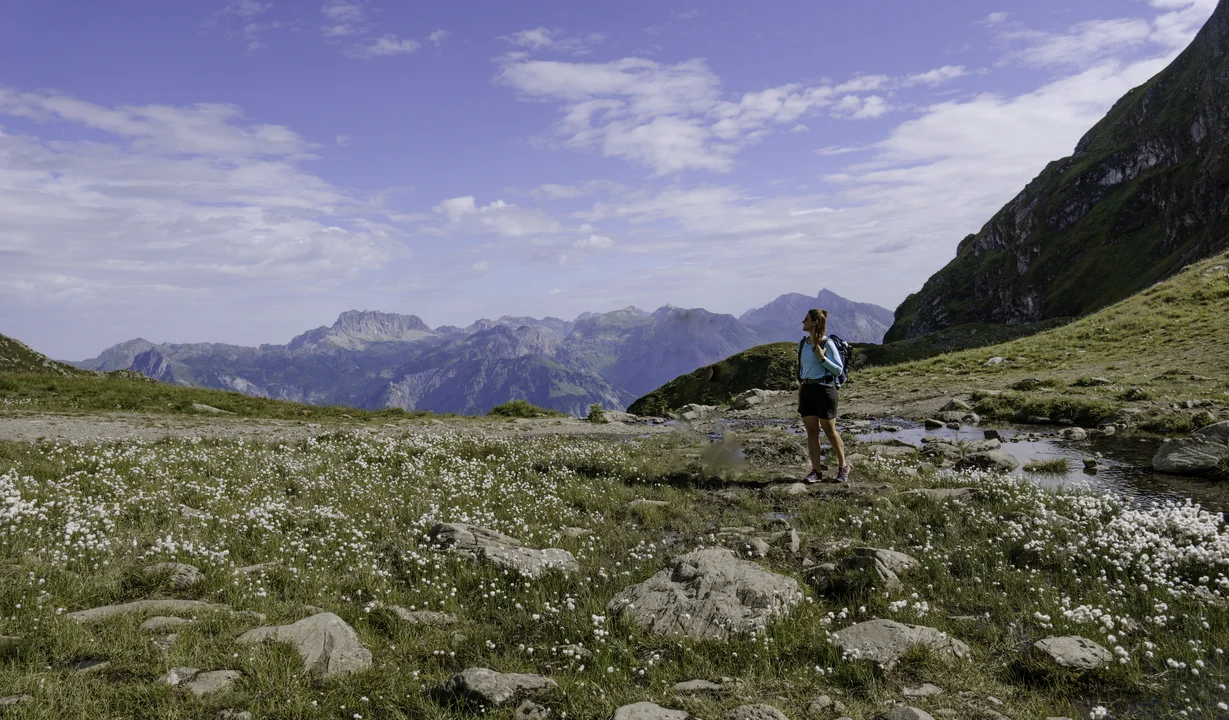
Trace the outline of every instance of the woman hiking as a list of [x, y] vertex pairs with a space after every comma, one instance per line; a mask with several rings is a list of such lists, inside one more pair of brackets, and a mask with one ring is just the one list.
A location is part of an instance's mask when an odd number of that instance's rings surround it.
[[[806, 314], [801, 327], [809, 335], [799, 343], [799, 412], [806, 430], [809, 457], [812, 469], [805, 479], [806, 483], [842, 483], [848, 480], [849, 472], [842, 440], [835, 426], [838, 403], [836, 379], [844, 370], [839, 350], [826, 334], [827, 310], [811, 309]], [[822, 475], [820, 433], [821, 427], [835, 453], [839, 468], [835, 478], [825, 479]]]

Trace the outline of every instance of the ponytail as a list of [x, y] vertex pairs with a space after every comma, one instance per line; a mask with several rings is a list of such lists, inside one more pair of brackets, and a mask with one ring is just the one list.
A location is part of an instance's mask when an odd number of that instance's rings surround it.
[[817, 324], [817, 329], [819, 337], [825, 337], [828, 314], [828, 310], [818, 309], [810, 309], [807, 314], [807, 318]]

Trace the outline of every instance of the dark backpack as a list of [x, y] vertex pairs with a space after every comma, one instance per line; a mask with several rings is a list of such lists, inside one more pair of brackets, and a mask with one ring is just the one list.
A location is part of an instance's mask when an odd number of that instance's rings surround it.
[[[832, 340], [837, 349], [842, 362], [842, 371], [839, 375], [834, 377], [834, 383], [837, 388], [841, 387], [847, 380], [851, 362], [853, 355], [853, 350], [849, 343], [838, 335], [829, 335], [825, 338]], [[798, 375], [801, 376], [802, 360], [802, 353], [806, 344], [807, 338], [803, 338], [799, 341], [798, 352]]]

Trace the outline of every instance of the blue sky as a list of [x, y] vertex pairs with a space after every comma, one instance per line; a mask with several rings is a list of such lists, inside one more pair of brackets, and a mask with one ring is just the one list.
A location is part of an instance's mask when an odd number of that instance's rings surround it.
[[1052, 160], [1064, 156], [1122, 93], [1160, 71], [1190, 40], [1215, 7], [1215, 0], [1045, 0], [986, 2], [553, 3], [205, 0], [84, 2], [0, 0], [0, 331], [55, 357], [80, 359], [135, 335], [159, 342], [281, 343], [352, 308], [417, 314], [433, 326], [509, 314], [571, 318], [581, 312], [671, 304], [738, 314], [787, 292], [834, 292], [892, 308], [953, 257], [956, 247]]

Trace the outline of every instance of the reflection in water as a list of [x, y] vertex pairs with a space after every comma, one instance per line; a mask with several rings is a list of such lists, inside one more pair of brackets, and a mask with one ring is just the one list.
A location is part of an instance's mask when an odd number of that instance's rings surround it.
[[[1145, 506], [1165, 500], [1184, 501], [1189, 498], [1211, 512], [1229, 512], [1229, 483], [1159, 473], [1151, 470], [1151, 459], [1162, 441], [1157, 439], [1116, 436], [1097, 437], [1075, 442], [1054, 438], [1032, 441], [1010, 442], [1017, 436], [1053, 433], [1062, 428], [1035, 426], [1006, 426], [996, 428], [1004, 439], [1003, 448], [1019, 460], [1021, 468], [1012, 473], [1044, 487], [1106, 491], [1125, 496]], [[957, 430], [946, 428], [928, 430], [913, 421], [893, 418], [882, 421], [901, 428], [900, 432], [872, 432], [856, 435], [860, 442], [893, 439], [919, 445], [923, 436], [934, 436], [958, 442], [974, 442], [984, 438], [982, 426], [963, 426]], [[1022, 468], [1032, 460], [1067, 459], [1070, 470], [1064, 475], [1023, 472]], [[1102, 453], [1097, 472], [1092, 474], [1084, 472], [1082, 458]]]

